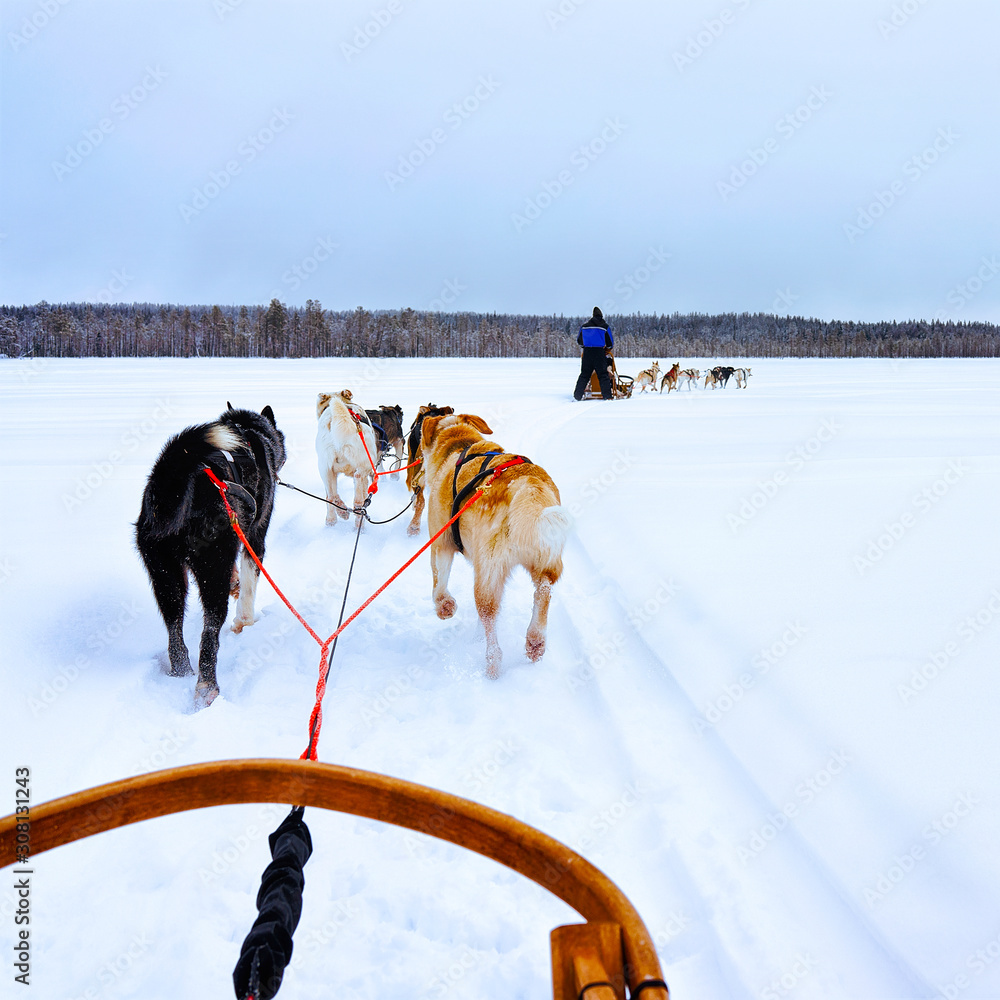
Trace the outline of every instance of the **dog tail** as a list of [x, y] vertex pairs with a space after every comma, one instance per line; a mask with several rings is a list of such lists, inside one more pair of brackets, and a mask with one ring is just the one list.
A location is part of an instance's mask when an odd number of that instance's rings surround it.
[[148, 539], [158, 540], [180, 533], [190, 520], [197, 485], [204, 476], [198, 477], [199, 468], [214, 453], [221, 449], [236, 450], [244, 444], [238, 435], [223, 424], [217, 423], [206, 426], [189, 427], [167, 442], [156, 462], [145, 487], [139, 523]]
[[567, 537], [573, 525], [573, 520], [567, 508], [560, 506], [551, 506], [543, 509], [536, 522], [536, 536], [539, 551], [551, 566], [560, 561]]

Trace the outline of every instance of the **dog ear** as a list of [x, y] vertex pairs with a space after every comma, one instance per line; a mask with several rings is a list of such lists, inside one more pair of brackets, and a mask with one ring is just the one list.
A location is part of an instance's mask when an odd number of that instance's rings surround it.
[[322, 414], [327, 407], [331, 398], [332, 398], [330, 393], [321, 392], [317, 394], [316, 408], [318, 417]]
[[467, 414], [463, 414], [458, 418], [472, 426], [484, 434], [493, 434], [492, 430], [482, 418], [476, 415]]
[[276, 418], [270, 405], [266, 405], [261, 412], [264, 417], [276, 428]]
[[227, 411], [231, 412], [235, 409], [231, 403], [231, 402], [227, 400]]
[[421, 425], [421, 443], [422, 447], [427, 447], [433, 438], [438, 424], [442, 418], [441, 416], [429, 416], [425, 417]]

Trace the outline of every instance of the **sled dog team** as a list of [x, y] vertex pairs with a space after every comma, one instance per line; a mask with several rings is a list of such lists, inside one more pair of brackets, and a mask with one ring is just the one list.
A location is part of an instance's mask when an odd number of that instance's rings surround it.
[[[430, 404], [422, 406], [406, 435], [400, 406], [365, 410], [353, 403], [351, 391], [318, 394], [316, 452], [327, 501], [326, 525], [354, 516], [360, 530], [362, 508], [376, 467], [392, 452], [398, 467], [406, 457], [406, 488], [414, 495], [414, 512], [406, 533], [416, 536], [425, 505], [430, 536], [436, 534], [480, 487], [489, 487], [431, 546], [432, 596], [439, 619], [453, 616], [457, 603], [447, 587], [455, 553], [461, 553], [473, 564], [474, 600], [486, 637], [486, 675], [499, 677], [502, 655], [495, 628], [506, 582], [515, 565], [525, 567], [534, 586], [534, 603], [524, 648], [529, 661], [537, 661], [544, 653], [551, 588], [561, 577], [563, 548], [571, 523], [554, 482], [540, 466], [487, 438], [493, 431], [481, 417]], [[263, 561], [279, 472], [286, 459], [284, 436], [269, 405], [259, 413], [228, 406], [216, 421], [186, 428], [166, 442], [148, 477], [135, 530], [136, 542], [168, 633], [169, 675], [184, 676], [194, 673], [182, 633], [189, 573], [197, 584], [204, 612], [195, 691], [196, 706], [205, 708], [219, 693], [216, 671], [220, 632], [227, 616], [229, 596], [239, 598], [232, 628], [235, 633], [254, 623], [254, 603], [259, 569], [234, 532], [217, 483], [223, 484], [227, 500], [254, 553]], [[344, 504], [336, 487], [340, 474], [354, 479], [353, 505]]]
[[[660, 366], [657, 360], [650, 368], [644, 370], [635, 378], [634, 385], [641, 392], [648, 390], [655, 392], [659, 378], [659, 393], [666, 387], [668, 393], [684, 384], [691, 389], [703, 375], [698, 369], [690, 368], [681, 370], [679, 361], [675, 363], [660, 379]], [[707, 370], [704, 374], [704, 389], [711, 385], [714, 390], [718, 384], [725, 388], [730, 377], [735, 377], [737, 387], [745, 388], [752, 371], [748, 368], [736, 368], [728, 366], [717, 366]]]

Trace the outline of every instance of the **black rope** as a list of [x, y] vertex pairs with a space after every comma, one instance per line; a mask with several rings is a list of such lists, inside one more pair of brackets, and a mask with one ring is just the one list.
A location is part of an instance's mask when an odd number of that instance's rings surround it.
[[380, 525], [388, 523], [399, 517], [411, 507], [415, 501], [417, 494], [412, 494], [409, 503], [398, 513], [387, 519], [378, 521], [371, 519], [366, 510], [371, 498], [370, 493], [361, 508], [346, 508], [326, 498], [311, 493], [291, 484], [286, 483], [278, 479], [277, 484], [335, 507], [340, 510], [352, 513], [365, 519], [374, 525]]
[[388, 519], [376, 521], [368, 517], [369, 523], [376, 525], [382, 525], [390, 522], [401, 516], [409, 510], [413, 505], [416, 499], [416, 494], [413, 494], [408, 504], [399, 512]]

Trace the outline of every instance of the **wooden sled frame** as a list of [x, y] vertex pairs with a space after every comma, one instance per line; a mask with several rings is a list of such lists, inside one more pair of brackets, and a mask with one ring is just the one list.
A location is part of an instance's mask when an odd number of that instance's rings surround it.
[[[238, 803], [282, 803], [323, 808], [382, 821], [452, 842], [496, 861], [538, 883], [579, 912], [589, 922], [556, 928], [551, 933], [554, 1000], [625, 1000], [625, 985], [643, 1000], [669, 1000], [656, 952], [648, 931], [632, 904], [606, 875], [568, 847], [513, 817], [460, 797], [376, 773], [322, 763], [276, 759], [243, 759], [190, 765], [137, 776], [30, 807], [30, 856], [92, 835], [148, 819], [199, 808]], [[0, 818], [0, 868], [15, 864], [16, 827], [19, 817], [12, 815]]]
[[[628, 376], [622, 376], [617, 373], [614, 355], [609, 353], [610, 362], [608, 366], [608, 371], [612, 387], [612, 399], [627, 398], [631, 396], [634, 380]], [[588, 385], [584, 391], [582, 399], [602, 399], [602, 392], [597, 373], [592, 371]]]

